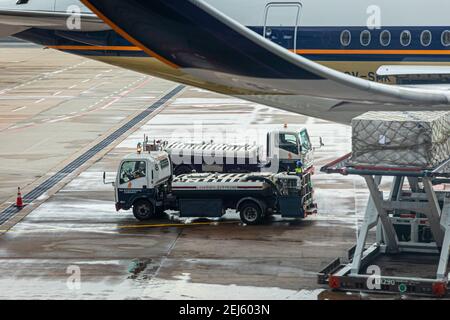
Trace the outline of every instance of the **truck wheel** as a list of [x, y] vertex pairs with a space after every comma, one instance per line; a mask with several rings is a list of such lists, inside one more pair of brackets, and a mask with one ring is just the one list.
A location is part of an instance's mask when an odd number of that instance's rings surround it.
[[141, 199], [136, 201], [133, 206], [133, 213], [136, 219], [140, 221], [144, 221], [152, 219], [154, 217], [155, 211], [154, 207], [152, 203], [146, 200]]
[[186, 165], [179, 165], [181, 166], [177, 166], [174, 170], [174, 175], [177, 176], [181, 175], [186, 174], [192, 173], [193, 169], [190, 166]]
[[263, 216], [262, 211], [258, 204], [257, 204], [253, 202], [244, 202], [244, 203], [240, 205], [239, 210], [240, 214], [240, 218], [243, 223], [250, 225], [255, 225], [261, 223]]

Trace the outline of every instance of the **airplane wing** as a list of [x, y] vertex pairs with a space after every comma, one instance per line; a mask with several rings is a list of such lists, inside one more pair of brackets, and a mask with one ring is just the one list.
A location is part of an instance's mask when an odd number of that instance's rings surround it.
[[[0, 8], [0, 37], [12, 35], [33, 27], [38, 28], [42, 28], [56, 30], [67, 30], [67, 20], [74, 16], [69, 13], [63, 12], [32, 10], [9, 10]], [[81, 31], [101, 31], [110, 29], [108, 25], [107, 25], [93, 13], [82, 13], [77, 14], [80, 20]]]
[[263, 37], [224, 14], [202, 0], [157, 0], [149, 2], [142, 0], [81, 0], [84, 4], [122, 35], [151, 55], [172, 67], [177, 68], [199, 79], [252, 92], [254, 97], [261, 95], [287, 95], [310, 96], [332, 100], [331, 106], [336, 109], [350, 105], [372, 104], [390, 111], [394, 103], [398, 109], [428, 108], [435, 105], [437, 109], [449, 109], [450, 93], [440, 88], [413, 86], [390, 85], [373, 82], [342, 73], [295, 54]]

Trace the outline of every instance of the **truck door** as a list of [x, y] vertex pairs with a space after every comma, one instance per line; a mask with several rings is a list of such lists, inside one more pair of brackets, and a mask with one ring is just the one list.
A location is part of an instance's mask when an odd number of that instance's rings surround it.
[[301, 147], [302, 145], [302, 150], [304, 153], [308, 152], [312, 150], [312, 146], [309, 135], [306, 129], [305, 129], [301, 131], [300, 131], [299, 135], [300, 143]]
[[136, 195], [142, 192], [144, 186], [149, 186], [148, 179], [149, 174], [148, 169], [147, 162], [143, 160], [126, 160], [121, 163], [120, 168], [117, 175], [116, 182], [116, 207], [118, 204], [121, 209], [128, 210], [132, 205]]
[[300, 131], [299, 136], [299, 141], [301, 148], [301, 155], [302, 161], [305, 167], [307, 168], [311, 166], [313, 164], [314, 152], [312, 144], [307, 130], [305, 129], [304, 129]]
[[265, 13], [264, 36], [272, 41], [289, 50], [297, 50], [297, 36], [301, 10], [301, 4], [297, 2], [286, 2], [284, 3], [269, 3], [266, 7]]
[[278, 162], [279, 171], [294, 170], [296, 160], [301, 158], [299, 141], [298, 134], [294, 132], [271, 132], [268, 136], [268, 144], [267, 148], [268, 152], [268, 159], [274, 166]]
[[[279, 148], [284, 151], [293, 154], [298, 155], [299, 153], [299, 145], [298, 140], [296, 135], [292, 133], [280, 133], [279, 136]], [[280, 157], [281, 159], [281, 154]]]

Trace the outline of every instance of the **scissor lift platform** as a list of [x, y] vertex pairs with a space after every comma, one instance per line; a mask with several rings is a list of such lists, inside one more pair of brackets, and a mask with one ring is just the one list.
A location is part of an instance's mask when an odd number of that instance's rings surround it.
[[[349, 252], [348, 257], [349, 263], [341, 263], [341, 259], [334, 260], [319, 273], [318, 278], [319, 284], [328, 284], [331, 289], [349, 291], [389, 293], [399, 293], [407, 295], [418, 295], [444, 297], [448, 296], [449, 278], [448, 264], [450, 244], [450, 189], [445, 191], [445, 186], [450, 184], [450, 158], [435, 168], [362, 166], [351, 165], [350, 153], [322, 167], [321, 171], [327, 173], [336, 173], [344, 175], [358, 175], [364, 178], [370, 191], [370, 195], [363, 222], [358, 235], [357, 243]], [[389, 198], [385, 197], [379, 187], [383, 177], [392, 177]], [[367, 238], [371, 229], [376, 229], [376, 242], [367, 246]]]

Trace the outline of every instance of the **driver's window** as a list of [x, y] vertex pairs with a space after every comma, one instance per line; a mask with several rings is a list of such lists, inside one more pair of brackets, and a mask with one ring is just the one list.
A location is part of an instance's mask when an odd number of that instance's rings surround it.
[[137, 179], [146, 177], [146, 165], [145, 161], [128, 161], [123, 163], [121, 168], [120, 175], [120, 184], [124, 184]]
[[296, 154], [298, 154], [298, 152], [297, 137], [293, 134], [287, 134], [281, 133], [280, 136], [280, 148], [289, 152]]

